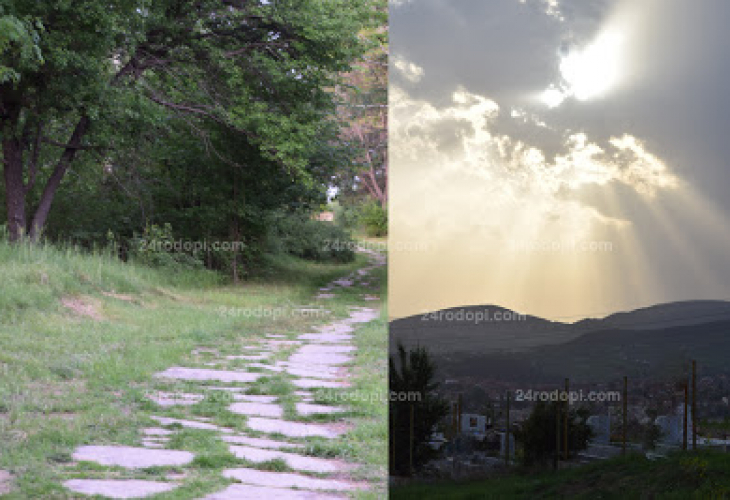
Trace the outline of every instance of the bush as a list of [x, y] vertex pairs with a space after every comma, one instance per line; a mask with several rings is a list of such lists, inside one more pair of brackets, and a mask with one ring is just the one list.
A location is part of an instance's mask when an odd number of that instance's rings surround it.
[[339, 226], [347, 230], [356, 230], [358, 225], [359, 211], [359, 207], [354, 205], [344, 205], [334, 202], [333, 204], [334, 222]]
[[285, 253], [309, 260], [320, 261], [351, 262], [354, 258], [355, 243], [348, 232], [341, 227], [331, 223], [313, 220], [308, 214], [277, 211], [269, 216], [267, 240], [267, 250], [273, 253]]
[[358, 221], [365, 231], [368, 236], [378, 237], [387, 235], [388, 225], [388, 216], [387, 209], [382, 207], [377, 201], [368, 201], [360, 206]]
[[153, 267], [185, 268], [194, 269], [202, 269], [204, 266], [201, 252], [193, 250], [189, 252], [184, 251], [186, 242], [176, 241], [173, 235], [171, 225], [166, 223], [162, 228], [154, 224], [146, 226], [142, 236], [135, 233], [130, 242], [129, 254], [137, 261]]

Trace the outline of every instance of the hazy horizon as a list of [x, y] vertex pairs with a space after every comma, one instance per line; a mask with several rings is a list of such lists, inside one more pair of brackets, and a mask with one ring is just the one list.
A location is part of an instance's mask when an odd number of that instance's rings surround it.
[[[522, 315], [533, 316], [542, 319], [568, 324], [574, 324], [586, 319], [594, 319], [601, 320], [618, 313], [633, 312], [658, 306], [670, 304], [713, 302], [721, 302], [730, 306], [730, 300], [708, 299], [696, 299], [698, 300], [678, 301], [655, 303], [624, 310], [606, 311], [599, 311], [586, 315], [582, 315], [578, 318], [574, 316], [562, 317], [542, 317], [526, 311], [512, 310], [508, 308], [503, 308]], [[460, 304], [432, 310], [396, 317], [390, 316], [390, 321], [438, 312], [451, 309], [470, 308], [481, 308], [504, 307], [497, 304], [475, 304]]]

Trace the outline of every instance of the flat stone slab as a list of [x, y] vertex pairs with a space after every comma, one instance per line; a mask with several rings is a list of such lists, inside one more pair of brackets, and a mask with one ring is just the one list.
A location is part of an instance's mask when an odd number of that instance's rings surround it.
[[319, 492], [281, 488], [260, 486], [234, 484], [219, 492], [207, 496], [202, 500], [258, 500], [274, 498], [277, 500], [343, 500], [348, 497], [343, 496], [326, 494]]
[[295, 311], [305, 314], [309, 314], [310, 315], [314, 314], [321, 315], [328, 315], [332, 313], [332, 311], [324, 308], [320, 306], [321, 307], [307, 307], [295, 309]]
[[354, 336], [347, 334], [324, 333], [320, 334], [304, 334], [297, 337], [302, 340], [322, 342], [331, 343], [346, 343], [352, 340]]
[[218, 355], [219, 353], [220, 352], [216, 349], [210, 348], [196, 348], [191, 351], [193, 355], [208, 354]]
[[307, 367], [288, 367], [284, 370], [288, 374], [296, 377], [311, 378], [315, 378], [329, 380], [336, 380], [345, 376], [345, 369], [339, 370], [333, 372], [323, 368]]
[[338, 279], [340, 280], [333, 281], [332, 284], [343, 287], [350, 287], [354, 284], [352, 280], [344, 279]]
[[175, 433], [172, 431], [167, 429], [155, 427], [147, 428], [141, 430], [145, 436], [168, 436]]
[[297, 352], [297, 354], [306, 355], [319, 355], [342, 354], [353, 352], [357, 349], [351, 345], [313, 344], [309, 344], [301, 347]]
[[238, 458], [247, 460], [257, 463], [269, 461], [277, 459], [283, 460], [289, 467], [293, 469], [317, 473], [330, 473], [344, 471], [349, 468], [347, 464], [341, 461], [300, 455], [276, 450], [270, 450], [238, 445], [231, 445], [228, 449]]
[[307, 437], [314, 437], [335, 438], [345, 433], [345, 431], [338, 430], [331, 426], [324, 424], [320, 424], [297, 422], [293, 422], [281, 420], [256, 417], [251, 417], [247, 419], [247, 426], [253, 430], [271, 434], [278, 433], [288, 437], [300, 438]]
[[242, 387], [230, 387], [210, 386], [205, 386], [201, 387], [202, 390], [211, 391], [222, 391], [231, 392], [235, 393], [244, 391], [246, 389]]
[[278, 405], [267, 403], [245, 402], [232, 403], [228, 408], [229, 411], [236, 414], [280, 418], [283, 416], [283, 409]]
[[[157, 439], [149, 438], [146, 438], [142, 439], [141, 443], [145, 448], [160, 449], [164, 448], [165, 444], [163, 444], [167, 441], [161, 441]], [[166, 438], [163, 439], [167, 440]]]
[[157, 392], [147, 394], [146, 397], [154, 402], [159, 406], [165, 407], [181, 405], [190, 406], [198, 403], [204, 399], [203, 395], [183, 393]]
[[351, 491], [359, 489], [356, 485], [347, 482], [335, 480], [315, 478], [295, 473], [282, 473], [263, 471], [248, 468], [227, 469], [222, 472], [224, 477], [234, 479], [245, 484], [283, 488], [296, 488], [310, 490]]
[[12, 491], [12, 487], [13, 477], [11, 473], [5, 470], [0, 469], [0, 495], [4, 495]]
[[278, 398], [277, 396], [261, 395], [233, 394], [233, 399], [237, 401], [245, 401], [261, 403], [272, 403], [276, 402]]
[[214, 380], [225, 382], [253, 382], [260, 378], [261, 374], [232, 371], [197, 368], [173, 367], [154, 375], [161, 378], [167, 378], [185, 380], [197, 380], [201, 381]]
[[378, 310], [367, 308], [359, 308], [359, 309], [351, 313], [349, 318], [344, 321], [351, 323], [364, 323], [372, 321], [378, 318], [380, 314]]
[[345, 334], [354, 332], [354, 328], [345, 320], [336, 322], [332, 323], [322, 326], [316, 328], [319, 333], [330, 333]]
[[150, 417], [163, 425], [168, 425], [179, 424], [183, 427], [195, 429], [217, 431], [217, 432], [228, 433], [232, 432], [231, 429], [223, 428], [209, 423], [192, 420], [188, 420], [165, 417], [154, 416]]
[[308, 370], [321, 372], [322, 374], [335, 375], [340, 374], [347, 370], [347, 368], [340, 365], [331, 365], [325, 362], [324, 363], [314, 362], [302, 362], [300, 357], [300, 361], [285, 361], [279, 362], [279, 365], [287, 370], [294, 369]]
[[314, 398], [312, 392], [308, 391], [304, 391], [300, 390], [301, 391], [295, 391], [294, 394], [302, 399], [303, 402], [313, 402]]
[[301, 415], [310, 416], [308, 415], [323, 414], [329, 414], [342, 413], [346, 411], [342, 408], [331, 406], [318, 404], [304, 403], [296, 403], [296, 411]]
[[351, 386], [348, 382], [342, 381], [321, 380], [309, 378], [300, 378], [292, 381], [292, 384], [297, 387], [306, 389], [311, 388], [343, 388]]
[[294, 448], [299, 449], [304, 448], [304, 444], [292, 443], [261, 438], [257, 438], [246, 436], [222, 436], [221, 439], [226, 442], [233, 444], [238, 444], [261, 448], [271, 449]]
[[145, 468], [157, 466], [176, 466], [188, 464], [194, 459], [194, 454], [186, 451], [168, 450], [156, 450], [138, 447], [118, 446], [81, 446], [73, 454], [73, 460], [95, 462], [102, 465], [117, 466], [128, 468]]
[[347, 354], [333, 353], [319, 353], [303, 352], [300, 350], [292, 355], [287, 362], [288, 365], [296, 364], [302, 366], [300, 365], [340, 366], [352, 362], [353, 357]]
[[331, 293], [320, 293], [314, 298], [319, 299], [330, 299], [335, 297], [335, 294]]
[[172, 490], [179, 485], [171, 483], [130, 479], [116, 480], [74, 479], [62, 483], [66, 488], [77, 493], [88, 495], [99, 495], [111, 498], [119, 499], [142, 498]]

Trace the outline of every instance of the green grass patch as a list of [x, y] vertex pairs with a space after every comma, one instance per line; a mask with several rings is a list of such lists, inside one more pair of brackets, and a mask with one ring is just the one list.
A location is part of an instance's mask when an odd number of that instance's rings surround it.
[[569, 498], [579, 500], [592, 500], [598, 498], [609, 500], [638, 499], [663, 499], [670, 500], [730, 498], [730, 455], [711, 451], [705, 451], [698, 453], [675, 453], [665, 459], [649, 460], [639, 455], [631, 455], [558, 471], [532, 471], [520, 470], [508, 475], [497, 476], [492, 479], [461, 483], [453, 482], [418, 484], [393, 488], [389, 497], [395, 500], [415, 498], [428, 499], [452, 499], [456, 500], [496, 498], [525, 499], [542, 499]]
[[[72, 462], [71, 455], [78, 445], [118, 444], [140, 446], [142, 427], [159, 426], [150, 419], [153, 414], [187, 419], [204, 417], [211, 424], [239, 429], [246, 418], [226, 411], [231, 395], [215, 391], [201, 391], [202, 384], [159, 380], [152, 375], [171, 366], [202, 366], [220, 356], [246, 353], [241, 347], [262, 342], [266, 334], [292, 334], [313, 331], [314, 325], [345, 316], [352, 299], [344, 298], [325, 304], [333, 316], [312, 318], [288, 315], [276, 318], [230, 313], [231, 309], [244, 312], [263, 307], [284, 309], [315, 304], [313, 297], [319, 287], [366, 264], [364, 256], [349, 264], [318, 264], [287, 257], [271, 258], [264, 275], [237, 286], [229, 285], [217, 274], [207, 271], [181, 271], [176, 273], [123, 262], [103, 254], [81, 254], [69, 248], [12, 246], [0, 241], [0, 436], [0, 468], [13, 473], [15, 489], [7, 499], [76, 498], [60, 484], [71, 477], [110, 477], [164, 478], [172, 469], [164, 468], [132, 472]], [[181, 487], [158, 498], [194, 499], [220, 489], [229, 482], [220, 476], [221, 469], [246, 463], [235, 458], [213, 432], [182, 429], [164, 447], [194, 451], [198, 456], [186, 472]], [[154, 391], [203, 393], [206, 399], [195, 405], [161, 409], [147, 400], [146, 394]], [[294, 389], [286, 377], [274, 373], [251, 385], [251, 393], [290, 395]], [[379, 334], [384, 345], [386, 336], [384, 325]], [[271, 463], [264, 467], [280, 468], [281, 464]], [[363, 451], [373, 443], [362, 442]]]

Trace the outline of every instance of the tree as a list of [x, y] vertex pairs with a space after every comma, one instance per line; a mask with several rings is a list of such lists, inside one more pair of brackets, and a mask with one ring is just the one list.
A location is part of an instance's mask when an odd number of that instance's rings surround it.
[[[37, 240], [45, 226], [57, 191], [72, 165], [106, 164], [105, 158], [135, 139], [125, 134], [128, 119], [163, 128], [167, 120], [184, 120], [206, 148], [212, 148], [210, 126], [221, 126], [255, 149], [259, 157], [280, 165], [288, 176], [303, 184], [312, 183], [310, 160], [330, 138], [335, 139], [333, 87], [365, 48], [357, 35], [370, 8], [368, 0], [161, 0], [156, 2], [127, 0], [59, 2], [50, 0], [0, 1], [2, 24], [14, 23], [15, 32], [0, 36], [0, 100], [0, 136], [2, 143], [5, 206], [10, 238], [17, 241], [25, 233]], [[234, 159], [225, 158], [224, 162], [246, 168]]]
[[[389, 360], [389, 375], [391, 396], [390, 400], [391, 444], [391, 472], [401, 475], [411, 475], [411, 454], [414, 469], [418, 469], [437, 454], [428, 444], [433, 429], [449, 412], [449, 404], [435, 393], [439, 385], [435, 381], [436, 366], [424, 346], [406, 351], [402, 344], [397, 345], [397, 359], [391, 356]], [[409, 394], [413, 396], [411, 401], [406, 400]], [[413, 439], [411, 443], [411, 431]]]
[[651, 421], [644, 426], [642, 436], [642, 445], [645, 450], [650, 451], [656, 449], [658, 441], [662, 438], [664, 434], [662, 429]]
[[[523, 458], [525, 465], [543, 464], [553, 459], [556, 449], [556, 418], [558, 418], [558, 406], [560, 406], [560, 432], [563, 433], [564, 402], [554, 402], [548, 403], [540, 400], [535, 406], [529, 418], [524, 421], [520, 429], [515, 431], [515, 439], [523, 448]], [[568, 421], [568, 449], [569, 457], [576, 452], [586, 448], [589, 440], [592, 436], [592, 429], [587, 425], [586, 420], [588, 416], [587, 411], [570, 409]]]
[[383, 0], [374, 0], [372, 7], [374, 13], [372, 26], [362, 32], [361, 36], [370, 48], [354, 66], [352, 70], [344, 75], [344, 83], [337, 89], [341, 100], [338, 111], [343, 124], [342, 139], [357, 152], [353, 169], [341, 171], [338, 177], [338, 186], [345, 197], [363, 195], [377, 202], [384, 210], [387, 204], [388, 186], [387, 130], [388, 41], [387, 16], [387, 2]]

